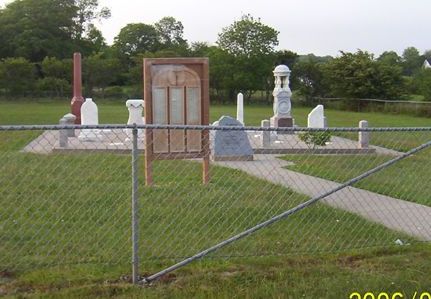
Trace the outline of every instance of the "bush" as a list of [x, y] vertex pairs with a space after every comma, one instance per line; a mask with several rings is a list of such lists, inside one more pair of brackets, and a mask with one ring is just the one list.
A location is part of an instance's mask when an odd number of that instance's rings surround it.
[[35, 70], [34, 65], [27, 60], [23, 58], [8, 58], [0, 62], [0, 89], [4, 89], [8, 93], [12, 95], [22, 95], [28, 93], [31, 89], [35, 81]]
[[331, 133], [328, 131], [317, 131], [315, 132], [311, 131], [307, 131], [309, 132], [300, 133], [299, 135], [299, 139], [307, 144], [308, 147], [313, 149], [317, 146], [326, 146], [326, 143], [330, 141], [331, 137]]
[[43, 94], [49, 93], [50, 94], [54, 94], [57, 96], [61, 96], [61, 97], [67, 94], [71, 95], [71, 86], [67, 80], [58, 78], [50, 77], [46, 77], [37, 81], [36, 86], [37, 90]]
[[110, 86], [105, 88], [104, 93], [105, 97], [110, 98], [121, 98], [125, 97], [125, 95], [122, 87], [120, 86]]

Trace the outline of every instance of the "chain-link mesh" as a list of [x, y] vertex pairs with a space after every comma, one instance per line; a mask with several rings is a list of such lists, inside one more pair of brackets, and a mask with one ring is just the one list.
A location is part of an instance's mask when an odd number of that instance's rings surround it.
[[[361, 180], [326, 197], [314, 205], [211, 254], [215, 257], [234, 257], [334, 252], [373, 247], [384, 247], [431, 240], [431, 186], [428, 182], [431, 174], [431, 149], [427, 146], [406, 157], [405, 153], [431, 141], [431, 128], [342, 129], [310, 130], [298, 128], [282, 132], [260, 128], [141, 126], [137, 135], [138, 187], [137, 234], [137, 252], [141, 264], [153, 261], [168, 266], [171, 262], [191, 256], [314, 198], [337, 188], [346, 182], [398, 157], [403, 159]], [[0, 127], [0, 268], [25, 270], [44, 266], [88, 263], [129, 265], [132, 260], [132, 150], [133, 140], [132, 127], [120, 126], [76, 128], [52, 126], [48, 127]], [[152, 148], [151, 159], [144, 163], [145, 143]], [[204, 157], [210, 157], [209, 169], [205, 169]], [[151, 185], [146, 185], [146, 176], [151, 175]], [[199, 139], [208, 132], [209, 138]], [[204, 183], [206, 170], [209, 181]]]

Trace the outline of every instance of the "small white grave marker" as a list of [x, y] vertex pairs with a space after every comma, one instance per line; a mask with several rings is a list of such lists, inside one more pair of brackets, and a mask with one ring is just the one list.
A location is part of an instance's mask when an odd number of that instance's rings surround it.
[[324, 105], [319, 105], [313, 109], [308, 116], [308, 127], [311, 128], [325, 128]]
[[237, 98], [237, 120], [243, 124], [244, 126], [244, 105], [243, 100], [244, 98], [242, 93], [238, 93]]
[[[99, 125], [98, 114], [98, 108], [95, 102], [91, 98], [87, 98], [81, 107], [81, 125]], [[82, 129], [78, 138], [84, 141], [94, 141], [100, 138], [100, 130], [96, 129]]]

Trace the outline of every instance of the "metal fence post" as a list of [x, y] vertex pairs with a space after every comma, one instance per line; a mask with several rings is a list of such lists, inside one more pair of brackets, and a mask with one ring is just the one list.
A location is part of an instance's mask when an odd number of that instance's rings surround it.
[[133, 284], [137, 284], [139, 280], [139, 266], [138, 233], [138, 130], [135, 123], [135, 126], [132, 130], [132, 193], [132, 276]]

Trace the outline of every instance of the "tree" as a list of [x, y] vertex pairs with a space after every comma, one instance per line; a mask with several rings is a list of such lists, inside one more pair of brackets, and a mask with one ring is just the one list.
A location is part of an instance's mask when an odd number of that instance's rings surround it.
[[23, 57], [33, 62], [41, 62], [45, 56], [62, 58], [71, 57], [72, 53], [76, 51], [83, 51], [84, 54], [93, 52], [92, 43], [96, 29], [92, 25], [92, 21], [99, 16], [108, 17], [106, 9], [102, 9], [103, 13], [97, 10], [98, 1], [94, 0], [17, 0], [7, 5], [4, 9], [0, 10], [0, 58], [9, 57]]
[[299, 55], [296, 53], [289, 50], [282, 50], [276, 52], [275, 55], [276, 58], [275, 65], [279, 65], [282, 64], [287, 65], [291, 70], [299, 58]]
[[349, 53], [341, 52], [341, 56], [334, 59], [327, 63], [325, 69], [325, 76], [329, 82], [331, 93], [335, 96], [351, 98], [373, 98], [393, 99], [401, 95], [403, 82], [402, 77], [402, 71], [400, 67], [388, 65], [374, 60], [373, 54], [360, 50], [355, 53]]
[[245, 96], [248, 100], [255, 91], [268, 89], [268, 76], [274, 67], [275, 55], [274, 47], [278, 44], [278, 32], [274, 29], [260, 22], [260, 19], [255, 19], [249, 15], [244, 15], [240, 20], [225, 28], [219, 35], [217, 42], [223, 52], [224, 59], [231, 62], [228, 64], [222, 64], [225, 68], [222, 73], [231, 75], [230, 81], [224, 83], [224, 88], [228, 89], [228, 95], [229, 99], [234, 100], [235, 94], [240, 91], [244, 93]]
[[8, 58], [0, 62], [0, 89], [4, 89], [8, 93], [12, 95], [22, 95], [32, 91], [30, 90], [33, 86], [35, 78], [35, 72], [34, 65], [24, 58], [20, 57], [21, 58]]
[[424, 59], [431, 59], [431, 50], [427, 50], [422, 54], [424, 55], [422, 55]]
[[106, 59], [102, 57], [102, 54], [96, 54], [84, 59], [83, 64], [83, 78], [84, 84], [86, 91], [91, 96], [95, 87], [100, 88], [103, 97], [105, 88], [116, 81], [121, 73], [121, 65], [119, 60], [114, 58]]
[[76, 13], [76, 8], [73, 2], [64, 0], [41, 0], [37, 1], [27, 0], [15, 1], [6, 6], [0, 15], [0, 36], [2, 36], [3, 42], [0, 46], [0, 53], [1, 57], [16, 57], [21, 56], [32, 61], [40, 61], [46, 56], [51, 56], [64, 57], [67, 53], [71, 53], [73, 47], [72, 36], [74, 25], [73, 18]]
[[421, 95], [423, 95], [427, 101], [431, 101], [431, 70], [429, 69], [421, 69], [416, 75], [414, 78], [414, 84]]
[[295, 78], [295, 84], [294, 89], [299, 91], [305, 98], [308, 103], [310, 103], [314, 97], [322, 97], [326, 95], [327, 91], [327, 87], [325, 83], [324, 76], [324, 64], [309, 56], [307, 60], [302, 60], [296, 63], [293, 68], [292, 73], [292, 77]]
[[75, 28], [75, 38], [79, 40], [84, 38], [88, 33], [94, 30], [94, 26], [93, 21], [98, 20], [107, 19], [111, 17], [111, 13], [108, 7], [103, 7], [99, 8], [99, 0], [74, 0], [75, 5], [77, 10], [74, 18]]
[[181, 22], [172, 17], [164, 17], [156, 23], [154, 25], [158, 35], [160, 44], [165, 48], [174, 48], [187, 46], [187, 41], [183, 37], [183, 32], [184, 28]]
[[403, 62], [403, 70], [404, 74], [410, 76], [420, 69], [424, 61], [424, 58], [422, 57], [417, 49], [413, 47], [408, 47], [410, 48], [406, 48], [403, 52], [402, 58]]
[[141, 23], [135, 23], [129, 24], [122, 28], [119, 34], [115, 38], [114, 43], [114, 47], [118, 50], [120, 58], [123, 55], [129, 58], [133, 57], [139, 53], [152, 52], [156, 51], [160, 48], [159, 38], [158, 34], [154, 26]]
[[72, 64], [72, 60], [70, 59], [59, 60], [59, 59], [52, 57], [46, 57], [41, 64], [41, 68], [43, 77], [37, 81], [37, 87], [39, 91], [54, 93], [58, 96], [62, 96], [66, 93], [70, 91], [71, 87]]
[[389, 65], [397, 66], [401, 66], [402, 64], [402, 58], [394, 51], [385, 51], [378, 57], [377, 61]]
[[235, 56], [244, 56], [249, 57], [254, 56], [269, 55], [274, 53], [274, 47], [278, 45], [278, 31], [260, 22], [260, 19], [255, 19], [250, 15], [245, 15], [238, 21], [236, 21], [228, 27], [224, 28], [218, 37], [217, 43], [222, 49]]

